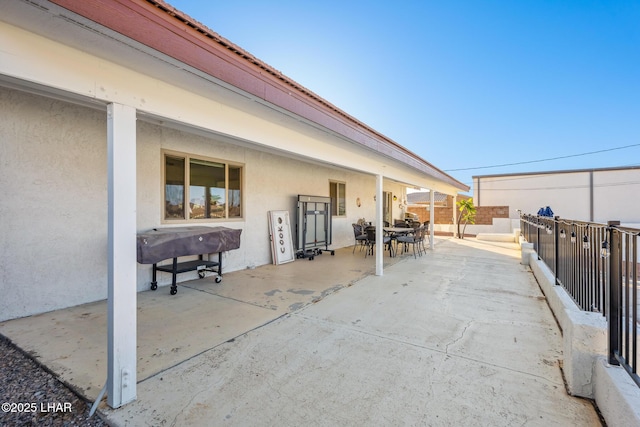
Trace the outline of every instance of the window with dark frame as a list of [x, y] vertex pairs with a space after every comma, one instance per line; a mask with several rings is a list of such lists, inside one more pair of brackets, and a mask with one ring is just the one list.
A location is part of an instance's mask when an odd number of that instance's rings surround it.
[[164, 221], [183, 220], [201, 220], [242, 218], [242, 166], [188, 155], [173, 154], [164, 153]]
[[332, 216], [346, 216], [346, 184], [342, 182], [338, 182], [330, 181], [330, 192], [331, 204]]

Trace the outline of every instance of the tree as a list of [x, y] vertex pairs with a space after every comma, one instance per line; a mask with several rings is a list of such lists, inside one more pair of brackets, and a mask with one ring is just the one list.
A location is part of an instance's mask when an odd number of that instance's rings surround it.
[[[477, 210], [473, 203], [473, 198], [460, 200], [456, 204], [460, 212], [458, 218], [457, 224], [458, 232], [458, 238], [463, 239], [465, 230], [468, 223], [475, 224], [475, 218]], [[464, 220], [464, 226], [461, 234], [460, 232], [460, 225]]]

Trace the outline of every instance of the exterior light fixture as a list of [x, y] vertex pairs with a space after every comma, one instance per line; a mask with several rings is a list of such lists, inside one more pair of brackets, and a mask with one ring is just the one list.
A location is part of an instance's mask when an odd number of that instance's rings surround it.
[[566, 239], [566, 234], [564, 229], [561, 229], [560, 232], [560, 238], [565, 239]]
[[573, 231], [572, 230], [570, 241], [571, 239], [571, 243], [576, 243], [576, 233]]
[[583, 238], [583, 249], [588, 250], [590, 247], [590, 243], [587, 235], [586, 234]]
[[602, 243], [600, 252], [600, 256], [603, 258], [607, 258], [610, 254], [608, 246], [608, 243], [605, 239]]
[[549, 235], [553, 233], [552, 227], [549, 225], [546, 230], [547, 234], [549, 234]]

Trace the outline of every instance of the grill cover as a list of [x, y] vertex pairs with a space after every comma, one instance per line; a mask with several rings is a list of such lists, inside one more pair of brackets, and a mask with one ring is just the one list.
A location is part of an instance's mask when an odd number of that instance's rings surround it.
[[152, 264], [164, 260], [185, 256], [218, 253], [239, 248], [241, 230], [219, 227], [194, 226], [192, 227], [179, 227], [154, 229], [137, 235], [137, 262], [144, 264]]

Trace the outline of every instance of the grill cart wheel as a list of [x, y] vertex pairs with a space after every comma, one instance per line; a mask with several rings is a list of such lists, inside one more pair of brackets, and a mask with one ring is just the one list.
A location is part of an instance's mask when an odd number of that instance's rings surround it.
[[222, 280], [223, 279], [219, 276], [218, 275], [215, 279], [216, 284], [217, 283], [220, 283]]
[[205, 272], [203, 271], [199, 271], [198, 274], [199, 278], [201, 279], [205, 277]]
[[157, 282], [152, 282], [150, 288], [150, 289], [154, 291], [157, 290]]
[[178, 294], [177, 293], [177, 288], [171, 288], [170, 293], [172, 295]]

